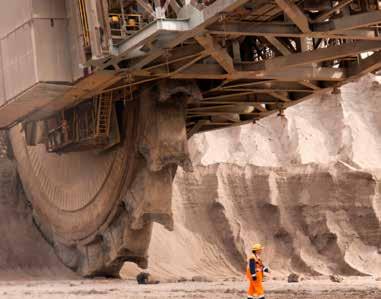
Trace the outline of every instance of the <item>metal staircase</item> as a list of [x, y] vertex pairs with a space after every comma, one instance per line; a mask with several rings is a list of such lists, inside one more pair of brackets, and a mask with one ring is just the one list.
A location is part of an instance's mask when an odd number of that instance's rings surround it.
[[112, 109], [113, 101], [112, 92], [106, 92], [108, 93], [100, 94], [98, 97], [97, 121], [96, 128], [96, 137], [101, 138], [108, 138], [108, 137], [110, 133], [110, 128]]

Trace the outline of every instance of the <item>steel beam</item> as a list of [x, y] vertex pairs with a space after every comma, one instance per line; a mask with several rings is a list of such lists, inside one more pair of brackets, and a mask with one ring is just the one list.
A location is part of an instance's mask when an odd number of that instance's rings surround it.
[[136, 1], [138, 4], [140, 6], [149, 14], [152, 16], [155, 16], [155, 13], [152, 7], [149, 3], [144, 0], [136, 0]]
[[205, 48], [206, 51], [224, 68], [227, 73], [233, 73], [234, 71], [234, 67], [233, 60], [229, 54], [227, 53], [226, 49], [224, 49], [208, 34], [204, 35], [200, 35], [195, 37], [196, 41]]
[[305, 15], [296, 4], [289, 0], [274, 0], [277, 4], [284, 12], [297, 26], [303, 33], [307, 33], [311, 31], [309, 27], [309, 23], [308, 19]]
[[[381, 24], [381, 11], [373, 11], [369, 12], [363, 13], [343, 17], [331, 20], [329, 23], [330, 28], [329, 28], [331, 32], [337, 32], [347, 30], [354, 29], [371, 26]], [[318, 24], [317, 29], [318, 31], [319, 26]]]
[[348, 71], [348, 76], [353, 78], [354, 79], [364, 75], [368, 73], [377, 71], [377, 70], [381, 69], [381, 51], [380, 51], [373, 54], [368, 57], [357, 62], [352, 64]]
[[287, 56], [291, 54], [291, 52], [279, 39], [274, 36], [265, 36], [265, 37], [270, 44], [280, 53], [284, 56]]
[[358, 54], [371, 51], [377, 51], [381, 49], [381, 41], [357, 41], [355, 42], [349, 43], [337, 46], [334, 46], [326, 48], [320, 48], [316, 50], [305, 52], [298, 53], [287, 56], [278, 57], [268, 60], [264, 62], [264, 70], [274, 70], [287, 68], [294, 67], [336, 59]]
[[335, 12], [339, 11], [346, 6], [353, 2], [353, 0], [342, 0], [335, 6], [331, 9], [325, 12], [324, 12], [314, 19], [313, 22], [318, 23], [322, 22], [326, 20], [332, 16]]
[[[179, 79], [214, 79], [218, 80], [229, 79], [233, 80], [244, 79], [258, 80], [261, 79], [270, 79], [288, 81], [299, 81], [303, 80], [320, 81], [341, 81], [346, 79], [345, 70], [340, 68], [333, 68], [313, 66], [302, 66], [290, 68], [285, 70], [267, 71], [253, 71], [252, 68], [256, 68], [256, 64], [235, 64], [235, 68], [239, 71], [232, 75], [225, 74], [224, 70], [218, 64], [194, 64], [185, 69], [175, 74], [170, 78]], [[159, 71], [152, 74], [155, 75], [159, 75]]]
[[[381, 40], [381, 37], [377, 36], [374, 29], [365, 28], [349, 30], [346, 30], [344, 26], [339, 32], [333, 24], [316, 25], [315, 30], [308, 33], [299, 32], [301, 31], [295, 25], [291, 24], [267, 23], [239, 22], [228, 22], [223, 24], [221, 23], [214, 24], [207, 29], [209, 33], [214, 35], [231, 36], [229, 35], [238, 36], [254, 36], [275, 37], [295, 37], [300, 38], [307, 37], [322, 38], [347, 39], [370, 40]], [[359, 22], [355, 25], [357, 26], [348, 24], [350, 26], [361, 27]], [[362, 27], [367, 27], [364, 24]], [[366, 21], [362, 22], [365, 24]]]
[[162, 19], [158, 19], [148, 25], [142, 30], [139, 31], [127, 39], [117, 47], [115, 48], [113, 52], [115, 56], [119, 56], [119, 59], [128, 57], [128, 53], [133, 50], [157, 38], [161, 32], [184, 32], [190, 30], [190, 26], [188, 20], [176, 20]]
[[188, 39], [197, 35], [203, 31], [205, 27], [209, 26], [213, 23], [219, 18], [221, 13], [225, 13], [232, 11], [236, 9], [244, 4], [250, 0], [217, 0], [209, 6], [204, 9], [200, 12], [191, 5], [185, 5], [179, 12], [178, 16], [182, 18], [187, 20], [187, 26], [190, 28], [184, 32], [179, 34], [171, 40], [164, 44], [160, 47], [149, 53], [144, 59], [132, 67], [135, 69], [143, 67], [165, 53], [165, 49], [173, 48]]

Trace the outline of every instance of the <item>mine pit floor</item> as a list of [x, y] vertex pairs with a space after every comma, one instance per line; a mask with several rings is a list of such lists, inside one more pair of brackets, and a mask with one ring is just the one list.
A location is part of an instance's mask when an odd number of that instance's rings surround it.
[[[25, 298], [54, 299], [89, 298], [132, 299], [201, 298], [222, 298], [226, 299], [245, 298], [246, 282], [242, 280], [228, 279], [211, 282], [197, 282], [163, 283], [156, 285], [138, 285], [132, 280], [74, 280], [52, 281], [47, 280], [31, 281], [16, 281], [0, 282], [0, 298]], [[354, 278], [347, 278], [341, 283], [335, 283], [328, 280], [305, 280], [298, 283], [288, 283], [284, 280], [270, 280], [265, 283], [267, 291], [266, 299], [342, 299], [346, 298], [357, 299], [381, 299], [381, 282], [373, 278]]]

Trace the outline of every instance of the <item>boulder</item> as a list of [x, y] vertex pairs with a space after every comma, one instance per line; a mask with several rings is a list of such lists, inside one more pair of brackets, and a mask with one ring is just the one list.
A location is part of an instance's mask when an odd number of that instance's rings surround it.
[[343, 281], [343, 277], [342, 277], [338, 275], [330, 275], [329, 277], [332, 282], [341, 283]]
[[294, 273], [290, 273], [292, 274], [289, 274], [288, 278], [288, 282], [291, 283], [295, 283], [299, 282], [301, 277], [299, 276], [301, 275]]
[[159, 281], [154, 279], [150, 273], [144, 272], [142, 272], [137, 275], [136, 279], [139, 285], [140, 284], [157, 284], [161, 282]]

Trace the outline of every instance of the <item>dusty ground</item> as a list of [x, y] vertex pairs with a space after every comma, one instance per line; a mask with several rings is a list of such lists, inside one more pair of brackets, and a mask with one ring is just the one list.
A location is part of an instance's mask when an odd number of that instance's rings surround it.
[[[163, 283], [156, 285], [139, 286], [132, 280], [125, 281], [121, 280], [75, 280], [73, 281], [22, 281], [0, 282], [0, 298], [31, 298], [48, 299], [93, 298], [97, 299], [104, 298], [116, 299], [123, 298], [139, 299], [146, 298], [220, 298], [230, 299], [237, 298], [245, 298], [246, 281], [233, 281], [229, 280], [213, 282], [193, 282], [171, 283]], [[334, 283], [326, 280], [312, 281], [309, 280], [298, 283], [290, 284], [284, 281], [273, 281], [266, 282], [266, 287], [268, 291], [266, 298], [275, 299], [342, 299], [346, 298], [355, 299], [381, 299], [381, 282], [371, 278], [353, 278], [347, 279], [342, 283]]]

